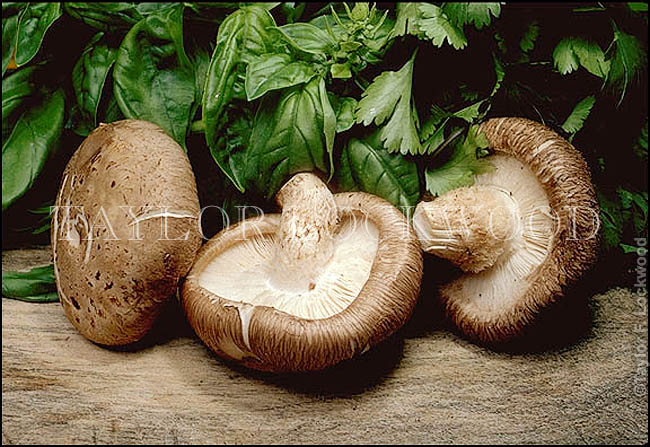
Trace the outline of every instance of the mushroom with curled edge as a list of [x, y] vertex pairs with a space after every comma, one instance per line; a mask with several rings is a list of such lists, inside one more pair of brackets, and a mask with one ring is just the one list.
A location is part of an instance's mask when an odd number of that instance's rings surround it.
[[450, 261], [465, 272], [441, 287], [440, 294], [446, 313], [467, 337], [486, 343], [506, 342], [521, 334], [542, 310], [562, 296], [567, 286], [578, 279], [594, 262], [598, 246], [599, 210], [588, 167], [579, 152], [567, 141], [543, 125], [522, 118], [496, 118], [487, 121], [480, 126], [495, 153], [488, 158], [495, 168], [490, 172], [476, 176], [474, 185], [453, 190], [431, 201], [419, 203], [414, 214], [413, 225], [424, 250]]
[[381, 198], [361, 192], [332, 194], [324, 183], [312, 173], [300, 173], [291, 178], [278, 193], [277, 199], [283, 213], [248, 219], [225, 229], [204, 245], [182, 287], [182, 303], [189, 321], [200, 338], [219, 355], [254, 369], [278, 372], [320, 370], [364, 352], [393, 333], [407, 321], [417, 301], [422, 273], [422, 254], [413, 229], [400, 211]]
[[189, 161], [183, 149], [157, 125], [144, 121], [124, 120], [101, 125], [88, 136], [73, 155], [64, 171], [53, 214], [51, 235], [56, 283], [61, 303], [69, 320], [88, 339], [103, 345], [123, 345], [137, 341], [149, 331], [163, 306], [177, 291], [179, 279], [187, 273], [201, 244], [201, 235], [198, 224], [199, 204], [195, 180]]

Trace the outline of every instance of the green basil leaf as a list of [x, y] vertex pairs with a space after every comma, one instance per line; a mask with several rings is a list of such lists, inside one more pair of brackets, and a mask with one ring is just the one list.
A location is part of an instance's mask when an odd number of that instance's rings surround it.
[[37, 91], [37, 87], [33, 79], [33, 74], [37, 67], [32, 66], [20, 69], [8, 76], [2, 80], [2, 138], [4, 142], [12, 130], [15, 119], [10, 119], [16, 115], [31, 96]]
[[[228, 16], [221, 25], [217, 37], [217, 44], [211, 59], [207, 74], [203, 97], [202, 110], [206, 140], [214, 159], [222, 170], [240, 191], [244, 191], [245, 187], [234, 175], [229, 159], [229, 154], [222, 150], [223, 146], [218, 144], [222, 128], [225, 121], [222, 116], [227, 105], [233, 97], [239, 97], [238, 89], [244, 91], [243, 86], [246, 65], [258, 56], [270, 52], [273, 46], [272, 39], [268, 36], [267, 29], [276, 26], [272, 17], [264, 8], [254, 6], [242, 8]], [[239, 89], [235, 84], [240, 84]]]
[[14, 298], [18, 299], [27, 298], [32, 301], [34, 297], [52, 294], [53, 292], [56, 296], [56, 286], [53, 265], [52, 264], [45, 266], [37, 267], [25, 272], [13, 271], [2, 271], [2, 295], [9, 298]]
[[336, 47], [336, 42], [330, 34], [311, 24], [307, 23], [293, 23], [276, 28], [280, 32], [285, 41], [295, 48], [301, 51], [317, 55], [330, 54]]
[[55, 291], [53, 292], [49, 292], [44, 294], [32, 296], [16, 297], [7, 297], [21, 301], [33, 303], [46, 303], [55, 302], [59, 301], [58, 293]]
[[[341, 42], [346, 40], [348, 36], [346, 28], [340, 24], [330, 15], [321, 15], [316, 17], [308, 23], [318, 28], [319, 30], [328, 34], [329, 38], [332, 42]], [[343, 21], [347, 20], [344, 16]]]
[[62, 131], [64, 118], [64, 93], [60, 90], [46, 97], [43, 104], [24, 113], [18, 121], [8, 139], [3, 142], [2, 155], [2, 207], [3, 211], [25, 193], [32, 185], [50, 154], [56, 149]]
[[2, 75], [4, 76], [6, 70], [9, 65], [11, 59], [16, 46], [16, 42], [19, 20], [26, 5], [27, 4], [13, 3], [2, 3]]
[[148, 16], [170, 7], [174, 7], [175, 3], [156, 3], [108, 2], [64, 2], [64, 8], [66, 13], [75, 18], [82, 21], [90, 26], [103, 31], [112, 31], [116, 28], [129, 28]]
[[114, 93], [122, 113], [128, 118], [147, 120], [159, 125], [164, 129], [181, 145], [185, 147], [185, 137], [189, 124], [191, 108], [195, 98], [194, 72], [183, 46], [183, 6], [176, 6], [151, 15], [136, 24], [126, 35], [119, 49], [114, 70]]
[[273, 196], [288, 177], [294, 173], [317, 169], [327, 173], [327, 166], [324, 149], [327, 145], [323, 123], [324, 119], [320, 97], [319, 79], [314, 79], [308, 83], [286, 90], [279, 99], [265, 97], [256, 116], [254, 128], [251, 137], [248, 159], [248, 178], [254, 181], [258, 189], [269, 197]]
[[210, 63], [210, 53], [202, 48], [196, 48], [191, 57], [192, 64], [194, 68], [195, 88], [195, 97], [197, 102], [196, 107], [201, 105], [205, 83]]
[[312, 64], [299, 61], [293, 61], [290, 55], [285, 54], [270, 53], [261, 56], [252, 61], [247, 67], [245, 87], [248, 101], [251, 101], [260, 97], [269, 91], [289, 87], [307, 82], [313, 78], [316, 74]]
[[336, 132], [339, 133], [349, 130], [354, 125], [355, 119], [355, 110], [357, 106], [357, 101], [351, 97], [337, 97], [332, 94], [328, 94], [329, 97], [335, 112], [336, 120]]
[[15, 60], [18, 67], [28, 63], [37, 53], [41, 46], [45, 33], [56, 20], [62, 15], [60, 3], [31, 3], [25, 9], [20, 17], [16, 41]]
[[383, 147], [377, 131], [372, 136], [363, 140], [351, 139], [341, 154], [337, 177], [340, 187], [344, 190], [359, 190], [380, 196], [397, 207], [406, 208], [414, 206], [417, 202], [420, 195], [417, 165], [399, 153], [391, 154]]
[[248, 184], [247, 171], [247, 150], [249, 146], [250, 137], [254, 122], [254, 114], [245, 100], [235, 100], [227, 106], [223, 115], [222, 130], [219, 134], [214, 144], [214, 150], [210, 149], [214, 159], [219, 157], [234, 179], [233, 183], [236, 185], [241, 185], [245, 188]]
[[111, 47], [103, 38], [105, 34], [101, 32], [96, 34], [80, 56], [72, 71], [72, 82], [78, 109], [87, 129], [93, 130], [97, 125], [98, 110], [108, 74], [117, 56], [117, 48]]
[[325, 147], [329, 157], [329, 162], [330, 180], [334, 173], [333, 153], [334, 151], [334, 141], [336, 133], [337, 123], [337, 118], [326, 91], [325, 84], [325, 78], [321, 77], [319, 83], [319, 87], [320, 105], [323, 117], [323, 132], [325, 140]]

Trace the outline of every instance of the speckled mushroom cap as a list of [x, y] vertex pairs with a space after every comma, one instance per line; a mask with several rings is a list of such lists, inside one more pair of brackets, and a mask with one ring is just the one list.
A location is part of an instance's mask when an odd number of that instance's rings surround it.
[[144, 121], [125, 120], [101, 125], [86, 138], [71, 158], [63, 174], [57, 197], [51, 233], [55, 274], [59, 296], [67, 317], [84, 336], [97, 343], [107, 345], [122, 345], [137, 341], [151, 328], [163, 303], [176, 293], [178, 280], [187, 273], [201, 244], [201, 237], [198, 224], [199, 204], [194, 175], [184, 150], [158, 126]]
[[283, 208], [282, 214], [268, 214], [260, 218], [248, 219], [225, 229], [204, 245], [182, 287], [182, 303], [190, 323], [201, 339], [221, 357], [239, 362], [250, 368], [277, 372], [321, 370], [366, 351], [393, 333], [407, 321], [417, 301], [422, 273], [422, 256], [416, 236], [402, 213], [383, 199], [366, 193], [342, 193], [334, 195], [312, 174], [297, 174], [285, 185], [277, 197]]
[[447, 314], [463, 333], [471, 338], [488, 343], [507, 341], [520, 334], [535, 318], [539, 312], [564, 294], [566, 286], [578, 279], [594, 262], [598, 246], [599, 208], [587, 165], [581, 155], [569, 142], [541, 124], [523, 118], [498, 118], [489, 120], [480, 126], [495, 153], [489, 157], [495, 169], [476, 177], [474, 186], [456, 189], [430, 202], [420, 202], [414, 214], [414, 226], [424, 250], [447, 259], [462, 269], [465, 273], [441, 287], [440, 293]]

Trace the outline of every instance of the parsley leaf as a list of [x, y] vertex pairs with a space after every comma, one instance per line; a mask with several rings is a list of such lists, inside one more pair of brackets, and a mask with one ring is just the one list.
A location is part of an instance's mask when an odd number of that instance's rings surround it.
[[553, 58], [555, 66], [563, 75], [568, 74], [576, 70], [581, 66], [594, 75], [602, 78], [606, 78], [610, 68], [609, 62], [605, 60], [605, 55], [601, 48], [595, 43], [580, 38], [570, 37], [561, 40], [556, 47], [553, 53]]
[[443, 7], [446, 15], [459, 27], [472, 23], [479, 30], [485, 26], [488, 26], [491, 22], [491, 15], [498, 19], [501, 11], [501, 4], [497, 2], [452, 2], [450, 3], [445, 3]]
[[567, 133], [574, 134], [578, 132], [583, 126], [585, 121], [589, 115], [596, 101], [594, 96], [588, 96], [578, 103], [562, 125], [562, 129]]
[[393, 36], [403, 36], [406, 34], [417, 35], [419, 34], [418, 25], [418, 21], [420, 17], [419, 7], [419, 3], [413, 2], [400, 2], [396, 4], [397, 12], [397, 18], [392, 33]]
[[480, 174], [487, 172], [493, 168], [487, 160], [477, 157], [477, 150], [487, 148], [488, 142], [484, 134], [478, 134], [478, 126], [471, 126], [464, 140], [458, 142], [454, 148], [453, 152], [448, 161], [441, 166], [436, 168], [427, 168], [425, 172], [426, 189], [432, 194], [438, 196], [443, 194], [451, 190], [464, 186], [471, 186], [474, 182], [474, 176]]
[[419, 31], [423, 33], [426, 37], [430, 39], [435, 46], [441, 47], [445, 40], [457, 50], [465, 48], [467, 41], [462, 28], [452, 23], [444, 12], [442, 8], [428, 3], [421, 3], [419, 6], [421, 17], [419, 21]]
[[422, 147], [420, 143], [417, 128], [417, 115], [412, 107], [412, 100], [411, 93], [414, 56], [397, 72], [387, 71], [378, 76], [366, 90], [358, 104], [356, 111], [356, 121], [367, 126], [373, 122], [377, 125], [381, 125], [390, 117], [390, 121], [380, 130], [380, 138], [389, 152], [399, 151], [403, 154], [417, 154], [422, 153]]
[[534, 48], [540, 29], [539, 24], [534, 20], [528, 27], [520, 41], [520, 49], [525, 53], [530, 51]]
[[638, 75], [644, 67], [647, 61], [647, 53], [642, 47], [639, 41], [635, 36], [616, 30], [614, 34], [615, 48], [614, 57], [610, 60], [611, 66], [609, 71], [608, 82], [617, 89], [621, 91], [619, 103], [623, 100], [627, 90], [627, 88], [633, 77]]

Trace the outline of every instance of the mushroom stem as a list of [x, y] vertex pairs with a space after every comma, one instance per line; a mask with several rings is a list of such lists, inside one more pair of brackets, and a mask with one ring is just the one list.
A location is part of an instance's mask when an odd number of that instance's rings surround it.
[[446, 259], [465, 271], [476, 273], [494, 265], [499, 257], [508, 249], [509, 243], [519, 230], [519, 207], [508, 192], [495, 186], [483, 185], [477, 185], [469, 187], [463, 187], [449, 192], [432, 201], [419, 203], [414, 214], [413, 225], [424, 251]]
[[282, 212], [276, 250], [270, 282], [274, 287], [286, 290], [301, 291], [308, 291], [314, 288], [315, 281], [324, 266], [330, 259], [334, 251], [334, 233], [339, 221], [339, 213], [333, 196], [329, 189], [316, 175], [309, 173], [295, 174], [281, 189], [276, 196], [276, 201], [282, 208]]

